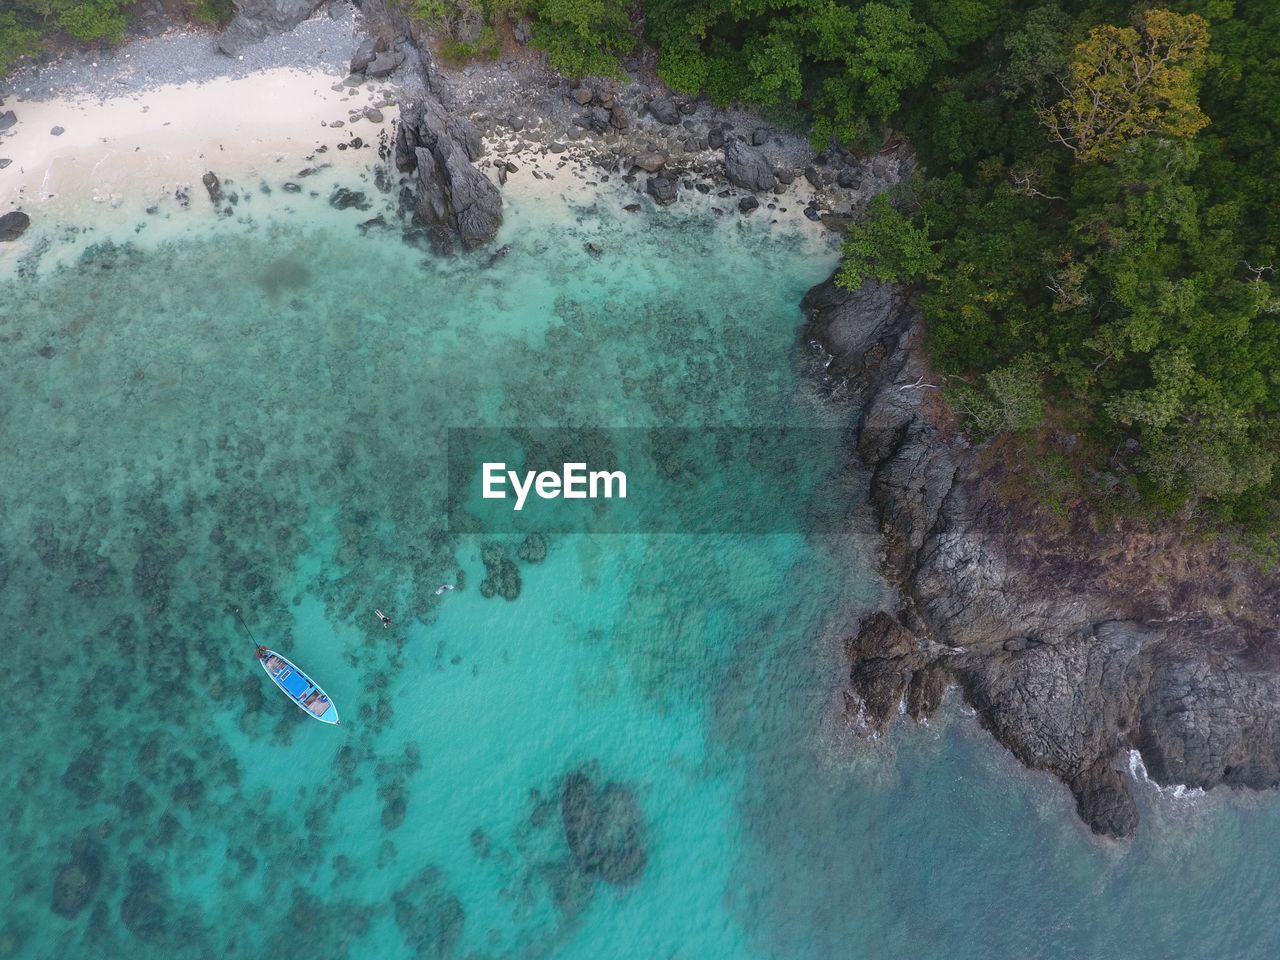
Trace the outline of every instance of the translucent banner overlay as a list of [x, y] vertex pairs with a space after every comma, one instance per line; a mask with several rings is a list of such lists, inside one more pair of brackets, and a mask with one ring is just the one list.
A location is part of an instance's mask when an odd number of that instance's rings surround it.
[[852, 497], [848, 464], [852, 444], [846, 431], [820, 428], [479, 428], [448, 431], [448, 525], [453, 533], [689, 533], [714, 534], [843, 533]]

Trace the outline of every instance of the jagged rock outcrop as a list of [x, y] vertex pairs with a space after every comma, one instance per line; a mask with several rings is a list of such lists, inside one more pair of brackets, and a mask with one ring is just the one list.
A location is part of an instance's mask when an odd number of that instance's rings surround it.
[[233, 0], [235, 15], [218, 42], [218, 48], [223, 52], [234, 57], [245, 45], [263, 40], [269, 36], [289, 31], [312, 15], [327, 0]]
[[493, 239], [502, 223], [502, 199], [497, 187], [471, 162], [482, 157], [483, 149], [479, 134], [466, 118], [450, 114], [435, 99], [428, 98], [404, 108], [397, 131], [395, 157], [397, 167], [403, 172], [416, 172], [414, 218], [430, 230], [437, 246], [451, 246], [455, 234], [465, 250], [471, 250]]
[[[1099, 834], [1131, 837], [1139, 819], [1126, 770], [1129, 751], [1139, 750], [1152, 780], [1208, 788], [1221, 784], [1265, 789], [1280, 784], [1280, 584], [1234, 559], [1188, 553], [1175, 539], [1152, 544], [1149, 533], [1092, 524], [1082, 510], [1069, 531], [1046, 510], [1002, 496], [998, 487], [1008, 464], [971, 447], [952, 425], [923, 351], [921, 322], [899, 289], [869, 281], [853, 292], [827, 282], [807, 294], [805, 339], [819, 354], [828, 388], [852, 391], [861, 403], [856, 449], [870, 473], [870, 500], [882, 541], [882, 571], [899, 590], [898, 609], [869, 615], [848, 643], [852, 684], [871, 728], [884, 729], [905, 699], [909, 714], [918, 719], [936, 709], [946, 683], [956, 683], [992, 734], [1027, 766], [1055, 773], [1072, 791], [1081, 817]], [[1156, 575], [1157, 565], [1180, 547], [1184, 554]]]
[[766, 157], [758, 150], [737, 139], [725, 141], [724, 150], [726, 178], [733, 184], [748, 190], [761, 192], [774, 190], [777, 181], [772, 167]]

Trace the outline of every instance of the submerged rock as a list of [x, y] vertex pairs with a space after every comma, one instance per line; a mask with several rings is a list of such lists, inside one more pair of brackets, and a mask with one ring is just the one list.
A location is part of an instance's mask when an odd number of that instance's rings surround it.
[[120, 916], [127, 930], [142, 941], [155, 944], [165, 940], [167, 933], [167, 918], [173, 911], [168, 892], [160, 875], [152, 868], [140, 862], [135, 862], [130, 866], [127, 887], [120, 908]]
[[15, 240], [23, 234], [30, 225], [31, 221], [29, 215], [21, 211], [11, 211], [0, 216], [0, 242], [6, 242]]
[[81, 840], [74, 845], [71, 860], [60, 869], [54, 880], [51, 907], [52, 911], [62, 917], [73, 918], [91, 902], [101, 880], [102, 871], [100, 853], [94, 844]]
[[391, 899], [396, 923], [406, 943], [417, 957], [443, 958], [453, 956], [464, 931], [465, 913], [460, 899], [443, 887], [439, 870], [429, 866], [394, 893]]
[[530, 563], [538, 563], [544, 561], [547, 555], [547, 541], [543, 535], [535, 531], [529, 534], [521, 544], [517, 551], [517, 555], [520, 560]]
[[1070, 780], [1068, 785], [1075, 798], [1079, 815], [1096, 832], [1106, 836], [1123, 839], [1135, 836], [1138, 820], [1136, 804], [1123, 776], [1115, 767], [1117, 757], [1110, 762], [1099, 761]]
[[585, 770], [578, 770], [566, 776], [561, 792], [561, 815], [566, 838], [576, 866], [582, 871], [615, 885], [630, 885], [638, 880], [646, 865], [646, 827], [642, 812], [633, 790], [624, 784], [612, 782], [599, 789]]
[[221, 183], [216, 174], [211, 171], [204, 173], [202, 178], [202, 182], [206, 189], [212, 203], [216, 205], [221, 201], [222, 195]]
[[362, 211], [368, 210], [371, 204], [364, 192], [351, 190], [343, 187], [339, 187], [334, 190], [329, 199], [330, 206], [336, 209], [356, 209]]
[[518, 566], [509, 556], [505, 547], [499, 543], [487, 543], [482, 546], [481, 554], [487, 575], [480, 585], [480, 592], [486, 599], [498, 595], [511, 602], [517, 599], [521, 590], [521, 577]]

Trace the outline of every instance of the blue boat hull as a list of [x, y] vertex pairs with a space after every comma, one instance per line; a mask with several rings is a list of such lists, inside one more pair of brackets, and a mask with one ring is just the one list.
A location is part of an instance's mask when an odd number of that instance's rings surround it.
[[321, 722], [336, 725], [340, 722], [336, 706], [321, 687], [299, 669], [286, 656], [262, 646], [259, 650], [258, 659], [264, 670], [280, 690], [305, 713]]

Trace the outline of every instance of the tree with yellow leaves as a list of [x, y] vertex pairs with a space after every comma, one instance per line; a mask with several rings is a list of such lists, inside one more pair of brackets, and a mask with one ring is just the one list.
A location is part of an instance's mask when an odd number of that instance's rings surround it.
[[1197, 103], [1199, 77], [1205, 65], [1210, 30], [1205, 19], [1195, 14], [1181, 15], [1165, 10], [1148, 10], [1139, 16], [1132, 27], [1103, 26], [1092, 29], [1085, 40], [1075, 47], [1067, 78], [1058, 78], [1065, 95], [1056, 103], [1037, 112], [1053, 138], [1068, 149], [1082, 162], [1105, 160], [1129, 140], [1152, 133], [1189, 139], [1210, 122]]

